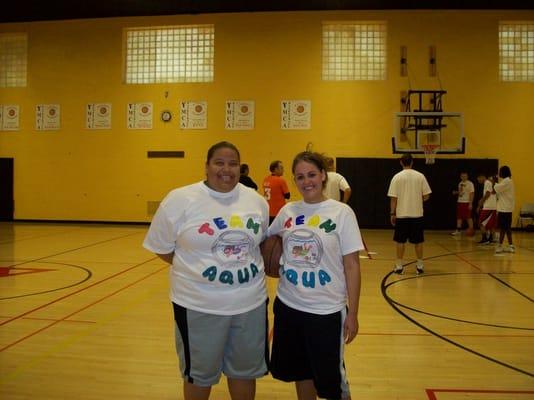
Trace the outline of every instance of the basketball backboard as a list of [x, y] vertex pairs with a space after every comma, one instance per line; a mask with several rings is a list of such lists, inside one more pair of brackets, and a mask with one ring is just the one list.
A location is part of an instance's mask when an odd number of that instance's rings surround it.
[[423, 154], [425, 145], [435, 145], [439, 146], [436, 150], [437, 154], [465, 154], [465, 142], [463, 118], [463, 114], [458, 112], [399, 112], [394, 114], [394, 132], [392, 138], [392, 149], [395, 154], [402, 153]]

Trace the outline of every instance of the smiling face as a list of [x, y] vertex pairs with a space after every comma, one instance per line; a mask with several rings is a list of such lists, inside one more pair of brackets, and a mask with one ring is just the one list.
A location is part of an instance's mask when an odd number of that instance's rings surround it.
[[299, 161], [294, 168], [294, 179], [297, 187], [305, 202], [310, 203], [316, 203], [325, 200], [326, 198], [323, 194], [323, 184], [326, 180], [326, 173], [324, 170], [320, 170], [315, 164], [304, 161]]
[[230, 192], [238, 183], [240, 175], [240, 162], [238, 153], [234, 150], [225, 146], [214, 151], [213, 154], [206, 164], [207, 185], [214, 190], [220, 192]]

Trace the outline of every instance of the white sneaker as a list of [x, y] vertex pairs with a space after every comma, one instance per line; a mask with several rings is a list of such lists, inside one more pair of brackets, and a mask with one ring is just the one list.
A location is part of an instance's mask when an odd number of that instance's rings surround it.
[[515, 253], [515, 247], [512, 243], [512, 245], [509, 245], [504, 251], [511, 253]]
[[397, 264], [394, 268], [393, 272], [397, 274], [402, 275], [404, 272], [404, 267], [402, 266], [397, 266]]
[[455, 231], [450, 233], [450, 235], [457, 236], [455, 235], [459, 235], [462, 233], [458, 230]]
[[499, 254], [503, 253], [503, 249], [502, 245], [498, 245], [495, 249], [495, 254]]
[[416, 274], [419, 275], [424, 273], [424, 266], [422, 265], [416, 265]]

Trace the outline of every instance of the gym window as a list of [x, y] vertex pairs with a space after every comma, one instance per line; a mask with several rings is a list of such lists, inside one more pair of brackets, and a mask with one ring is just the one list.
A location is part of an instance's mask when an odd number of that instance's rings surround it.
[[214, 73], [214, 25], [187, 25], [152, 28], [135, 28], [126, 30], [125, 79], [126, 84], [143, 84], [181, 82], [212, 82]]
[[322, 80], [386, 80], [386, 51], [387, 23], [383, 21], [351, 21], [349, 22], [323, 22], [322, 53]]
[[505, 21], [499, 23], [499, 73], [501, 81], [512, 82], [534, 82], [534, 21]]
[[0, 34], [0, 87], [4, 88], [13, 87], [27, 87], [27, 33], [6, 33], [4, 34]]

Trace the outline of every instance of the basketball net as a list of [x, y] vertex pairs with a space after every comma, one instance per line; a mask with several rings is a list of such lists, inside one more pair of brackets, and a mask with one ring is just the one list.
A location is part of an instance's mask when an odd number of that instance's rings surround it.
[[422, 147], [424, 152], [425, 158], [425, 163], [428, 164], [434, 164], [435, 162], [435, 156], [440, 146], [436, 144], [423, 144]]

